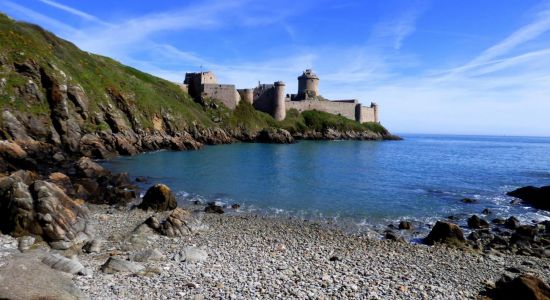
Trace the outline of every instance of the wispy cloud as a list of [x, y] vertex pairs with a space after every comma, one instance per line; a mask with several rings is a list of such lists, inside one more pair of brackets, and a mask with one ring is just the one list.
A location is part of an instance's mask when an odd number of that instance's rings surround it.
[[109, 23], [105, 22], [90, 14], [86, 13], [82, 11], [54, 1], [50, 0], [37, 0], [45, 4], [64, 11], [79, 17], [86, 20], [91, 21], [98, 22], [105, 25], [110, 25]]
[[77, 33], [78, 31], [77, 29], [67, 24], [56, 19], [52, 18], [28, 8], [18, 4], [6, 0], [2, 0], [0, 3], [2, 6], [26, 16], [30, 19], [37, 23], [47, 26], [52, 29], [65, 34], [71, 35]]
[[[526, 132], [533, 134], [550, 135], [550, 127], [544, 114], [550, 107], [545, 101], [550, 93], [550, 44], [541, 39], [550, 29], [550, 6], [540, 7], [531, 17], [531, 21], [463, 63], [443, 68], [423, 62], [406, 47], [407, 38], [416, 33], [420, 34], [428, 29], [417, 30], [417, 22], [429, 8], [425, 6], [415, 7], [384, 18], [377, 24], [365, 29], [371, 35], [354, 43], [331, 45], [293, 45], [294, 40], [300, 35], [299, 26], [293, 27], [292, 16], [307, 8], [307, 2], [300, 2], [300, 8], [284, 7], [276, 14], [270, 14], [271, 8], [250, 0], [224, 1], [209, 1], [186, 6], [170, 11], [148, 14], [121, 20], [105, 20], [83, 11], [49, 0], [38, 0], [89, 22], [88, 26], [77, 29], [7, 0], [0, 0], [0, 3], [27, 16], [32, 20], [53, 29], [86, 50], [110, 56], [143, 70], [173, 81], [182, 81], [185, 72], [202, 65], [215, 71], [222, 83], [233, 83], [240, 87], [252, 87], [259, 80], [263, 82], [287, 81], [287, 92], [294, 92], [297, 87], [296, 77], [302, 68], [314, 68], [321, 78], [320, 87], [322, 94], [329, 98], [359, 98], [364, 104], [375, 100], [382, 105], [381, 115], [386, 125], [396, 131], [412, 130], [430, 132], [522, 134]], [[178, 47], [157, 37], [165, 33], [184, 34], [188, 32], [211, 32], [239, 27], [262, 26], [274, 24], [290, 37], [288, 44], [279, 45], [263, 57], [234, 56], [224, 55], [209, 57], [201, 51], [193, 51], [185, 46]], [[459, 32], [460, 37], [481, 37]], [[346, 2], [343, 9], [357, 4], [351, 1]], [[419, 66], [413, 73], [401, 70]], [[521, 117], [521, 125], [513, 121]]]
[[391, 18], [384, 22], [377, 24], [374, 29], [374, 39], [390, 39], [391, 45], [395, 50], [399, 50], [402, 46], [404, 40], [416, 30], [416, 21], [425, 9], [425, 6], [420, 6], [401, 13], [397, 17]]
[[486, 66], [486, 65], [494, 63], [496, 58], [506, 54], [525, 43], [530, 41], [549, 31], [550, 29], [550, 5], [546, 5], [543, 9], [536, 14], [534, 20], [528, 24], [520, 28], [501, 41], [482, 52], [482, 53], [462, 66], [455, 68], [450, 72], [449, 76], [456, 75], [457, 73], [466, 72], [473, 69]]

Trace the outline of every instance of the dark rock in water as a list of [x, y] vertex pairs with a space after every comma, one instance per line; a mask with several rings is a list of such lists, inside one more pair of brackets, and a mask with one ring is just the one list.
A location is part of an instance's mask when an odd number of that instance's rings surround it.
[[157, 211], [165, 211], [175, 209], [177, 206], [177, 202], [174, 195], [169, 187], [163, 184], [156, 184], [147, 190], [142, 202], [138, 207], [145, 210], [150, 209]]
[[205, 207], [204, 212], [208, 213], [212, 213], [223, 214], [224, 212], [223, 208], [215, 203], [213, 202], [211, 202]]
[[461, 201], [464, 203], [470, 204], [473, 203], [477, 203], [477, 200], [476, 199], [468, 198], [463, 198]]
[[412, 223], [408, 221], [401, 221], [399, 224], [398, 228], [401, 230], [411, 230], [412, 228]]
[[472, 229], [487, 228], [489, 227], [489, 223], [483, 219], [480, 218], [476, 215], [472, 215], [467, 221], [468, 227]]
[[450, 215], [446, 217], [448, 218], [446, 219], [453, 220], [457, 220], [460, 218], [458, 216]]
[[520, 226], [520, 221], [516, 218], [512, 216], [507, 219], [504, 224], [506, 228], [511, 229], [515, 229]]
[[231, 208], [235, 210], [240, 208], [241, 207], [240, 204], [233, 204], [232, 203]]
[[507, 195], [523, 200], [526, 203], [536, 208], [546, 210], [550, 210], [550, 186], [544, 186], [539, 188], [531, 186], [526, 186], [528, 187], [523, 187], [507, 193]]
[[497, 281], [494, 288], [481, 293], [490, 299], [500, 300], [509, 299], [534, 300], [546, 300], [550, 299], [550, 287], [544, 282], [536, 276], [528, 274], [523, 274], [513, 279], [505, 275], [501, 279]]
[[462, 230], [455, 224], [450, 223], [442, 221], [437, 221], [435, 225], [432, 229], [428, 236], [423, 240], [425, 244], [432, 245], [436, 243], [442, 243], [459, 246], [463, 245], [465, 241], [464, 235]]
[[506, 220], [500, 218], [496, 218], [492, 220], [491, 223], [500, 225], [505, 224]]
[[137, 176], [139, 177], [136, 177], [135, 181], [138, 182], [147, 182], [147, 178], [142, 176]]
[[487, 215], [491, 214], [491, 211], [487, 208], [485, 208], [482, 212], [482, 214]]

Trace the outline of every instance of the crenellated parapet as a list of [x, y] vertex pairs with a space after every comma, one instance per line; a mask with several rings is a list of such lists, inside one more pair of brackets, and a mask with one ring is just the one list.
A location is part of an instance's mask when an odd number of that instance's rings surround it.
[[327, 100], [318, 93], [319, 77], [310, 69], [306, 69], [298, 78], [298, 93], [289, 95], [285, 94], [285, 82], [277, 81], [272, 84], [260, 84], [252, 89], [236, 89], [234, 85], [218, 84], [214, 72], [187, 73], [182, 89], [188, 91], [190, 95], [196, 98], [208, 97], [216, 99], [224, 103], [228, 108], [233, 109], [242, 101], [253, 105], [257, 110], [268, 113], [276, 120], [285, 120], [287, 109], [295, 109], [301, 112], [309, 110], [318, 110], [342, 116], [362, 123], [367, 122], [379, 122], [379, 107], [373, 101], [370, 106], [363, 106], [357, 99], [337, 100]]

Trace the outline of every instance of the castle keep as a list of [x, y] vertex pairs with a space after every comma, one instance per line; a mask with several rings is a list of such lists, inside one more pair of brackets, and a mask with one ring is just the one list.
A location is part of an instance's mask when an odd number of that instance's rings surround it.
[[257, 110], [268, 113], [278, 120], [285, 119], [287, 110], [295, 109], [301, 112], [309, 110], [317, 110], [342, 116], [362, 123], [367, 122], [379, 122], [377, 104], [373, 103], [369, 106], [362, 106], [357, 99], [328, 100], [319, 95], [319, 78], [312, 70], [307, 69], [298, 78], [298, 90], [296, 94], [285, 94], [285, 84], [281, 81], [277, 81], [272, 84], [260, 84], [252, 89], [236, 89], [235, 85], [227, 84], [218, 84], [214, 73], [210, 71], [194, 73], [186, 73], [185, 80], [182, 88], [195, 98], [208, 97], [218, 100], [231, 109], [235, 109], [240, 101], [245, 101], [253, 105]]

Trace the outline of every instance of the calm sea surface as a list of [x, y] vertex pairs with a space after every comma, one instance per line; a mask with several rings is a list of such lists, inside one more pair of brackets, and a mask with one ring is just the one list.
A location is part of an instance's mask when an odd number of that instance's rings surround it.
[[[348, 141], [303, 141], [293, 145], [241, 144], [209, 146], [199, 151], [172, 152], [163, 151], [105, 161], [103, 165], [116, 172], [128, 172], [133, 176], [144, 176], [150, 179], [144, 188], [155, 183], [166, 183], [176, 192], [182, 204], [195, 200], [222, 202], [226, 204], [238, 203], [242, 205], [241, 210], [263, 213], [287, 214], [302, 217], [353, 221], [357, 224], [381, 224], [405, 218], [428, 222], [450, 215], [465, 216], [474, 213], [479, 214], [487, 207], [493, 212], [489, 217], [517, 215], [524, 221], [550, 219], [550, 214], [519, 205], [510, 204], [512, 198], [505, 196], [506, 192], [525, 185], [550, 185], [550, 138], [524, 137], [452, 136], [426, 135], [404, 135], [404, 141], [372, 142]], [[476, 199], [478, 203], [466, 204], [460, 200], [466, 197]]]

